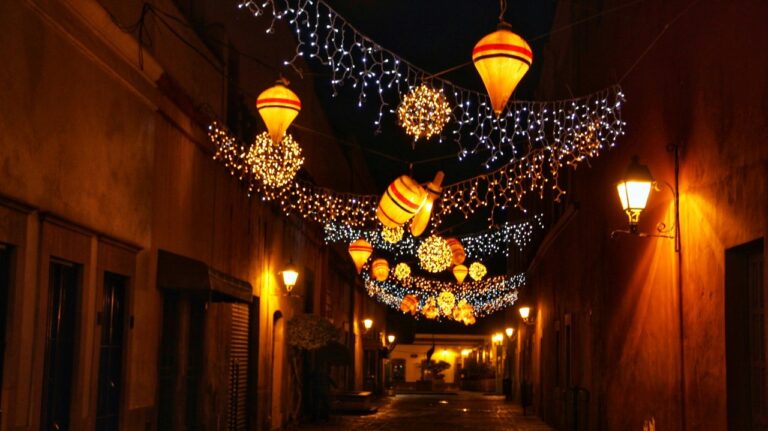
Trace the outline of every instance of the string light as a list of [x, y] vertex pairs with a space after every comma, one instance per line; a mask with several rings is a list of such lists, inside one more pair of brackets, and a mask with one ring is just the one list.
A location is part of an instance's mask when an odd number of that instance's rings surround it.
[[385, 227], [382, 228], [381, 234], [381, 238], [385, 241], [391, 244], [395, 244], [402, 240], [404, 233], [404, 229], [402, 226], [390, 227]]
[[538, 165], [558, 163], [583, 136], [590, 124], [595, 124], [593, 140], [602, 148], [614, 146], [618, 137], [624, 134], [625, 123], [621, 119], [621, 108], [624, 98], [618, 86], [611, 87], [588, 96], [555, 102], [527, 102], [519, 101], [507, 103], [505, 112], [497, 117], [487, 94], [461, 87], [441, 78], [430, 78], [430, 74], [408, 62], [361, 33], [323, 0], [307, 1], [243, 0], [238, 7], [250, 10], [255, 16], [271, 14], [273, 19], [266, 33], [273, 33], [276, 20], [286, 20], [292, 29], [297, 41], [294, 56], [283, 63], [301, 73], [298, 65], [299, 59], [314, 59], [329, 69], [331, 86], [335, 96], [340, 87], [346, 85], [358, 92], [357, 104], [359, 108], [371, 98], [378, 106], [378, 114], [373, 124], [379, 130], [384, 116], [397, 114], [392, 107], [397, 105], [411, 89], [427, 81], [434, 88], [443, 92], [452, 110], [446, 133], [459, 147], [458, 158], [462, 160], [472, 154], [487, 153], [486, 168], [505, 162], [519, 163], [517, 169], [522, 171], [530, 160], [536, 160]]
[[421, 268], [427, 271], [436, 273], [444, 270], [451, 266], [452, 258], [452, 253], [450, 247], [445, 239], [436, 235], [432, 235], [423, 241], [418, 247], [417, 254]]
[[486, 267], [482, 263], [478, 262], [473, 262], [469, 267], [469, 275], [473, 280], [478, 281], [482, 279], [486, 275], [487, 271]]
[[416, 139], [423, 138], [428, 139], [434, 135], [439, 135], [450, 118], [451, 110], [446, 98], [441, 90], [431, 88], [425, 84], [421, 84], [406, 94], [397, 109], [399, 123], [407, 133]]
[[295, 142], [290, 134], [285, 134], [282, 140], [278, 143], [274, 143], [268, 132], [263, 132], [257, 136], [247, 151], [241, 155], [246, 173], [264, 185], [266, 189], [280, 189], [293, 180], [296, 174], [304, 162], [299, 145]]

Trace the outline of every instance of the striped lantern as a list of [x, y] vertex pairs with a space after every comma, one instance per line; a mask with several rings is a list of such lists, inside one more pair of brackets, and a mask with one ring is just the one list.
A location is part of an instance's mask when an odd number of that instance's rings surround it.
[[426, 198], [426, 193], [422, 187], [409, 176], [403, 175], [390, 184], [383, 195], [376, 212], [378, 218], [384, 226], [391, 228], [401, 226], [409, 220], [421, 209], [425, 202]]
[[371, 266], [371, 275], [378, 281], [384, 281], [388, 278], [389, 272], [389, 266], [387, 261], [383, 258], [379, 258], [374, 260]]
[[491, 106], [498, 117], [504, 109], [513, 91], [532, 64], [532, 52], [525, 40], [511, 31], [508, 24], [502, 22], [496, 31], [483, 37], [474, 47], [472, 55], [473, 62], [484, 83], [491, 100]]
[[274, 143], [279, 143], [283, 138], [287, 129], [298, 114], [301, 109], [301, 101], [291, 90], [286, 87], [288, 81], [284, 80], [280, 80], [273, 86], [262, 92], [257, 98], [256, 103], [256, 107], [267, 128], [271, 138]]
[[409, 313], [415, 315], [418, 311], [419, 302], [416, 296], [412, 295], [413, 294], [409, 294], [404, 296], [401, 302], [400, 309], [403, 313]]
[[453, 273], [458, 283], [459, 284], [464, 283], [463, 282], [466, 277], [468, 273], [468, 269], [466, 266], [462, 265], [456, 265], [453, 269]]
[[411, 233], [414, 237], [418, 237], [425, 231], [430, 219], [434, 202], [440, 195], [442, 191], [441, 183], [443, 182], [444, 174], [441, 170], [436, 173], [434, 180], [426, 186], [427, 197], [424, 205], [415, 216], [410, 226]]
[[372, 253], [373, 249], [370, 243], [364, 239], [361, 238], [349, 244], [348, 251], [356, 267], [358, 273], [360, 273], [361, 269]]
[[466, 258], [466, 255], [463, 246], [459, 240], [455, 238], [447, 238], [446, 241], [450, 248], [452, 255], [452, 263], [455, 265], [462, 265]]

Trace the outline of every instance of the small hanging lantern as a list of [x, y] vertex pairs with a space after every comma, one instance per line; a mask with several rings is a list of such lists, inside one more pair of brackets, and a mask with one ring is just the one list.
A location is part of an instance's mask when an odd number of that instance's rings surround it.
[[281, 78], [275, 85], [263, 91], [257, 98], [256, 103], [256, 107], [268, 130], [273, 142], [279, 143], [285, 134], [286, 130], [301, 110], [301, 101], [291, 90], [287, 88], [288, 81]]
[[416, 296], [412, 295], [413, 294], [409, 294], [404, 296], [401, 302], [400, 309], [404, 313], [409, 313], [414, 315], [418, 312], [418, 308], [419, 302]]
[[415, 216], [410, 226], [411, 234], [415, 237], [420, 236], [425, 230], [429, 222], [434, 204], [434, 201], [439, 197], [442, 192], [441, 184], [445, 175], [442, 171], [438, 171], [433, 180], [426, 187], [427, 198], [424, 205]]
[[462, 265], [456, 265], [453, 269], [453, 274], [457, 280], [458, 284], [462, 284], [464, 280], [468, 273], [468, 269], [466, 266]]
[[373, 249], [370, 243], [364, 239], [360, 238], [349, 245], [348, 251], [356, 267], [358, 273], [360, 273], [361, 269], [372, 253]]
[[455, 238], [447, 238], [446, 241], [451, 249], [452, 255], [452, 263], [455, 265], [461, 265], [465, 261], [466, 255], [463, 246], [459, 240]]
[[503, 111], [511, 95], [520, 81], [532, 64], [532, 52], [525, 40], [510, 30], [510, 25], [502, 21], [496, 31], [483, 37], [474, 47], [472, 57], [474, 64], [484, 83], [490, 98], [492, 107], [498, 117]]
[[389, 266], [387, 261], [382, 258], [374, 260], [371, 266], [371, 273], [374, 278], [378, 281], [384, 281], [388, 278], [389, 272]]
[[403, 175], [390, 184], [383, 195], [376, 212], [378, 218], [384, 226], [394, 228], [402, 225], [409, 220], [421, 209], [425, 202], [426, 198], [426, 192], [418, 183], [408, 176]]
[[450, 248], [444, 239], [436, 235], [432, 235], [424, 240], [419, 246], [417, 250], [417, 256], [420, 262], [420, 266], [427, 271], [435, 273], [440, 272], [448, 268], [451, 264], [452, 256]]
[[411, 270], [407, 263], [401, 262], [396, 265], [394, 272], [395, 278], [401, 281], [411, 276]]
[[473, 280], [478, 281], [486, 275], [487, 271], [486, 267], [482, 263], [478, 262], [473, 262], [469, 268], [469, 275]]

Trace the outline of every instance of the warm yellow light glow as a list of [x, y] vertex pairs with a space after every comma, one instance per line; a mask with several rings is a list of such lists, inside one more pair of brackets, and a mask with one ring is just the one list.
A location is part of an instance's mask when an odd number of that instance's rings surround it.
[[467, 358], [472, 351], [472, 349], [462, 349], [461, 351], [461, 355], [463, 358]]
[[418, 312], [419, 302], [416, 296], [409, 294], [404, 296], [400, 306], [400, 310], [404, 313], [409, 313], [414, 315]]
[[380, 258], [373, 261], [371, 265], [371, 274], [376, 280], [384, 282], [388, 278], [389, 272], [389, 264], [384, 258]]
[[373, 320], [369, 318], [367, 318], [363, 320], [363, 325], [366, 331], [371, 329], [373, 324]]
[[411, 233], [414, 237], [418, 237], [425, 231], [430, 219], [434, 205], [434, 201], [439, 197], [442, 192], [442, 187], [441, 185], [445, 174], [441, 171], [438, 171], [435, 176], [432, 182], [428, 183], [425, 189], [427, 197], [424, 205], [414, 217], [411, 223], [410, 228]]
[[301, 109], [301, 103], [296, 94], [286, 87], [287, 81], [281, 81], [274, 86], [267, 89], [258, 96], [256, 102], [256, 107], [266, 126], [269, 132], [270, 139], [274, 142], [280, 142], [283, 138], [287, 129], [298, 114]]
[[268, 133], [264, 132], [256, 136], [252, 144], [241, 157], [245, 167], [245, 174], [253, 177], [269, 189], [279, 189], [289, 184], [293, 179], [304, 162], [300, 146], [295, 142], [290, 134], [285, 134], [279, 142], [273, 142]]
[[530, 307], [525, 306], [519, 308], [519, 312], [522, 319], [526, 320], [529, 318], [530, 312]]
[[421, 267], [427, 271], [436, 273], [445, 270], [450, 266], [452, 259], [452, 255], [451, 250], [447, 242], [443, 238], [436, 235], [432, 235], [424, 240], [420, 245], [417, 251], [417, 255], [419, 259]]
[[390, 334], [387, 336], [387, 340], [389, 344], [393, 344], [395, 342], [396, 338], [396, 336], [392, 334]]
[[402, 225], [413, 217], [423, 206], [427, 197], [427, 193], [417, 182], [407, 175], [402, 175], [389, 185], [382, 197], [376, 212], [377, 217], [382, 224], [387, 227], [394, 228]]
[[465, 278], [468, 273], [468, 269], [466, 266], [462, 265], [456, 265], [453, 269], [453, 273], [458, 283], [459, 284], [464, 283], [463, 282]]
[[638, 156], [634, 156], [626, 170], [622, 178], [616, 185], [622, 208], [628, 216], [631, 230], [636, 230], [640, 213], [646, 208], [647, 202], [653, 183], [653, 179], [647, 166], [640, 164]]
[[404, 262], [401, 262], [396, 265], [394, 272], [395, 278], [401, 281], [411, 276], [411, 270], [408, 264]]
[[529, 69], [532, 62], [532, 52], [526, 41], [502, 24], [498, 30], [482, 38], [474, 47], [472, 57], [474, 64], [484, 83], [490, 98], [493, 109], [497, 116], [503, 111], [512, 93], [519, 82]]
[[497, 332], [499, 333], [495, 333], [492, 337], [492, 340], [493, 344], [498, 345], [500, 345], [503, 341], [503, 335], [501, 332]]
[[487, 271], [486, 267], [482, 263], [478, 262], [473, 262], [469, 268], [469, 274], [472, 279], [476, 281], [480, 280], [486, 275]]
[[439, 294], [437, 301], [439, 307], [444, 315], [449, 316], [451, 315], [453, 309], [456, 302], [454, 294], [448, 291], [444, 291]]
[[399, 123], [405, 130], [407, 134], [417, 139], [422, 138], [429, 139], [432, 135], [440, 134], [443, 128], [450, 118], [451, 110], [446, 98], [442, 90], [430, 88], [425, 84], [421, 84], [404, 96], [397, 110]]
[[402, 239], [404, 232], [403, 226], [397, 226], [393, 228], [387, 227], [383, 227], [381, 233], [381, 238], [385, 241], [393, 244], [398, 242]]
[[294, 286], [296, 285], [299, 274], [297, 270], [291, 265], [287, 266], [282, 272], [282, 276], [285, 287], [287, 292], [290, 293]]
[[514, 328], [510, 327], [507, 327], [505, 330], [505, 332], [508, 338], [511, 338], [514, 332]]
[[360, 238], [348, 246], [348, 251], [353, 261], [358, 272], [359, 273], [366, 262], [372, 253], [373, 249], [370, 243], [364, 239]]

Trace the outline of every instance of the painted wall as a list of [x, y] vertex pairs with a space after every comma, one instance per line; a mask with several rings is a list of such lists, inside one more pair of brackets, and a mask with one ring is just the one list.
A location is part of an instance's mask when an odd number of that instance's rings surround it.
[[[657, 429], [678, 430], [726, 429], [724, 282], [725, 249], [766, 237], [768, 210], [764, 197], [768, 191], [768, 124], [765, 110], [768, 93], [768, 52], [753, 49], [755, 41], [768, 39], [762, 17], [768, 16], [765, 2], [670, 1], [629, 5], [552, 35], [550, 47], [538, 61], [544, 61], [541, 99], [558, 99], [588, 93], [611, 84], [629, 70], [622, 84], [627, 97], [624, 113], [628, 134], [612, 149], [571, 175], [565, 215], [549, 222], [550, 233], [531, 267], [529, 288], [522, 296], [535, 306], [536, 325], [526, 329], [531, 332], [532, 376], [536, 409], [549, 423], [563, 426], [568, 388], [578, 386], [589, 391], [589, 430], [641, 429], [646, 421], [655, 420]], [[612, 229], [625, 229], [626, 219], [619, 206], [614, 185], [633, 155], [639, 155], [657, 181], [674, 184], [674, 158], [666, 146], [679, 144], [680, 252], [676, 254], [673, 240], [622, 235], [610, 239]], [[674, 225], [674, 203], [670, 191], [665, 186], [651, 194], [648, 210], [641, 216], [640, 231], [654, 232], [658, 222]], [[593, 14], [583, 4], [560, 3], [554, 29]], [[619, 1], [589, 3], [603, 12], [620, 5]], [[669, 27], [647, 54], [640, 56], [668, 23]], [[572, 338], [570, 360], [566, 359], [567, 326]]]

